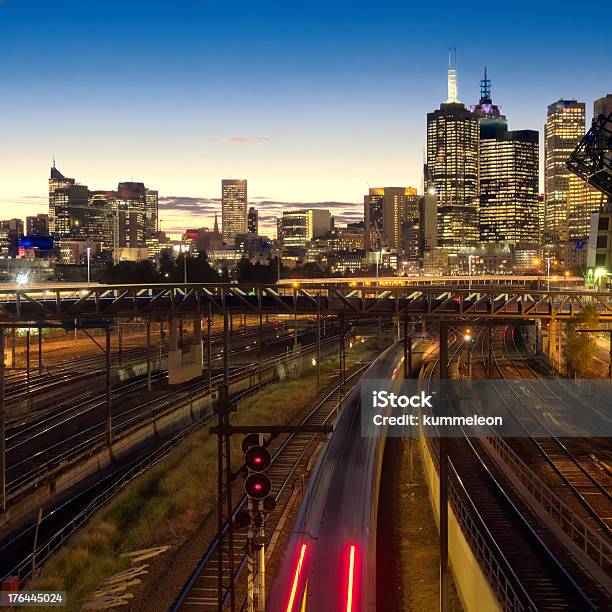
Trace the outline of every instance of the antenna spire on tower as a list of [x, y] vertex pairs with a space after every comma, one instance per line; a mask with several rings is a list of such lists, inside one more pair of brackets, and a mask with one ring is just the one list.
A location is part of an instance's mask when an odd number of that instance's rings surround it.
[[480, 103], [482, 104], [487, 103], [492, 104], [491, 93], [491, 82], [488, 78], [487, 67], [485, 64], [484, 71], [484, 78], [480, 82], [480, 88], [481, 98]]
[[[447, 103], [459, 103], [458, 94], [457, 82], [456, 61], [456, 49], [453, 50], [449, 49], [449, 57], [448, 80], [448, 96]], [[451, 56], [451, 52], [453, 52], [453, 56]]]

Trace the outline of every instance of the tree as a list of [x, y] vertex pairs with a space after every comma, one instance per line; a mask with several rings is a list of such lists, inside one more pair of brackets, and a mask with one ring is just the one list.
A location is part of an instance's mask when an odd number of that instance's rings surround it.
[[[163, 272], [166, 282], [181, 283], [185, 281], [185, 271], [188, 283], [217, 283], [220, 279], [218, 272], [211, 267], [205, 252], [200, 252], [197, 257], [186, 256], [182, 253], [174, 260], [173, 265]], [[160, 262], [160, 269], [168, 264]]]
[[239, 283], [244, 284], [268, 284], [276, 282], [277, 270], [271, 264], [265, 265], [258, 263], [252, 264], [248, 258], [242, 258], [236, 266], [235, 275]]
[[583, 309], [579, 315], [568, 320], [566, 327], [566, 341], [564, 349], [564, 356], [570, 373], [575, 376], [587, 377], [592, 373], [593, 367], [593, 358], [597, 349], [596, 343], [589, 332], [579, 330], [592, 329], [598, 325], [598, 315], [594, 306], [590, 305]]
[[144, 261], [121, 261], [116, 264], [109, 262], [106, 267], [103, 274], [103, 281], [108, 284], [124, 284], [147, 283], [157, 283], [161, 281], [161, 276], [148, 259]]

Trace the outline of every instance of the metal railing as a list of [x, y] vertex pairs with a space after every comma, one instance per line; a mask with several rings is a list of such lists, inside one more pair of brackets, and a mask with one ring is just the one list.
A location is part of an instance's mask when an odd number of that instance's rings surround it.
[[606, 540], [583, 520], [544, 483], [522, 460], [517, 454], [503, 439], [496, 436], [486, 437], [486, 440], [525, 488], [559, 526], [581, 549], [595, 564], [609, 574], [612, 561], [612, 548], [610, 542]]

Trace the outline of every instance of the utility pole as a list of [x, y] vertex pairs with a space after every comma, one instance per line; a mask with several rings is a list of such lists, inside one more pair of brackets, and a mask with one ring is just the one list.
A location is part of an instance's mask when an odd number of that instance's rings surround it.
[[147, 370], [147, 388], [150, 392], [152, 387], [151, 364], [151, 319], [147, 317], [146, 326], [146, 348]]
[[6, 511], [6, 425], [5, 402], [5, 337], [4, 328], [0, 326], [0, 492], [2, 496], [2, 512]]
[[207, 367], [208, 389], [210, 394], [212, 391], [212, 348], [211, 329], [213, 324], [212, 319], [212, 306], [209, 301], [208, 308], [208, 313], [207, 336]]
[[317, 306], [316, 329], [316, 350], [317, 384], [317, 390], [320, 390], [321, 384], [320, 371], [321, 349], [321, 297], [319, 293], [317, 300]]
[[106, 407], [107, 416], [106, 435], [107, 448], [111, 453], [112, 445], [112, 374], [111, 351], [111, 327], [109, 323], [106, 327]]

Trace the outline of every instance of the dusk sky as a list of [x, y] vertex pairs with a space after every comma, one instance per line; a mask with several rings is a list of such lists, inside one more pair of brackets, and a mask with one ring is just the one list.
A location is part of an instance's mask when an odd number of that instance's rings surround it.
[[[47, 211], [47, 178], [53, 153], [60, 171], [95, 189], [115, 187], [119, 180], [140, 180], [159, 191], [163, 199], [162, 229], [173, 231], [210, 224], [222, 178], [248, 178], [250, 199], [277, 202], [268, 206], [266, 226], [286, 203], [360, 203], [369, 186], [420, 185], [427, 113], [446, 98], [447, 48], [456, 47], [460, 99], [467, 104], [477, 103], [482, 67], [487, 64], [493, 84], [493, 100], [503, 108], [512, 129], [543, 129], [547, 105], [562, 97], [583, 100], [591, 117], [593, 99], [611, 92], [612, 47], [607, 29], [599, 26], [587, 3], [540, 0], [475, 3], [309, 0], [121, 0], [0, 0], [0, 215], [5, 218]], [[361, 214], [361, 208], [336, 204], [342, 221]]]

